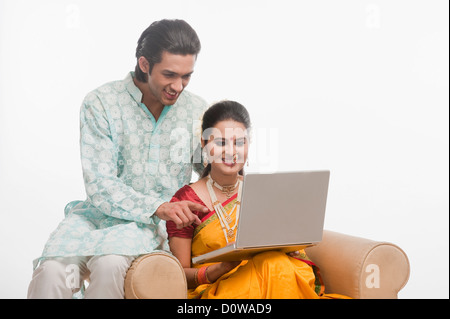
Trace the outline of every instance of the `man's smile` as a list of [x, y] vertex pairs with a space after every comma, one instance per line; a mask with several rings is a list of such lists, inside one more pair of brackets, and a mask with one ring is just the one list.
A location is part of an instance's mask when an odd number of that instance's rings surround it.
[[179, 94], [178, 92], [165, 89], [164, 88], [163, 92], [166, 98], [170, 100], [173, 100], [177, 98]]

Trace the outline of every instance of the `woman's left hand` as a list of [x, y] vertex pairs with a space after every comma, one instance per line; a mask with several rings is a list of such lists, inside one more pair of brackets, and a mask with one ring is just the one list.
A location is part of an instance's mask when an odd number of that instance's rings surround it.
[[292, 251], [294, 252], [290, 252], [286, 254], [289, 255], [291, 257], [299, 257], [300, 253], [299, 251]]

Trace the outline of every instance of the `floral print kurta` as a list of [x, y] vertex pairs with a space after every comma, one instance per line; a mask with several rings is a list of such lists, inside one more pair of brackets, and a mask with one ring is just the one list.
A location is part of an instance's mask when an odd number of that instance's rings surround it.
[[131, 71], [124, 80], [107, 83], [87, 95], [82, 105], [80, 115], [80, 144], [83, 173], [87, 199], [83, 201], [73, 201], [65, 207], [65, 217], [52, 234], [46, 244], [41, 257], [35, 260], [35, 267], [39, 260], [48, 257], [88, 256], [110, 254], [117, 254], [134, 256], [160, 250], [169, 251], [165, 222], [159, 219], [154, 213], [161, 203], [168, 202], [178, 189], [190, 182], [193, 168], [198, 172], [202, 170], [200, 151], [200, 137], [198, 133], [206, 103], [203, 99], [187, 91], [183, 91], [176, 103], [171, 106], [165, 106], [157, 122], [141, 100], [143, 95], [133, 82], [134, 75]]

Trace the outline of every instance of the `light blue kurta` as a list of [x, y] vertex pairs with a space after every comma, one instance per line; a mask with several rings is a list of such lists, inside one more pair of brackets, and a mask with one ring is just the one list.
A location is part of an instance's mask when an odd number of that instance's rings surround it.
[[169, 251], [165, 222], [159, 219], [154, 213], [161, 204], [169, 200], [178, 189], [190, 182], [193, 168], [198, 172], [202, 170], [200, 151], [200, 137], [198, 133], [203, 113], [207, 105], [203, 99], [185, 90], [173, 106], [165, 106], [157, 122], [142, 102], [142, 94], [132, 81], [133, 71], [123, 80], [107, 83], [88, 94], [83, 102], [80, 113], [81, 131], [80, 141], [81, 157], [87, 199], [83, 201], [73, 201], [66, 206], [64, 219], [50, 236], [40, 257], [34, 263], [46, 257], [88, 256], [108, 254], [138, 255], [160, 250]]

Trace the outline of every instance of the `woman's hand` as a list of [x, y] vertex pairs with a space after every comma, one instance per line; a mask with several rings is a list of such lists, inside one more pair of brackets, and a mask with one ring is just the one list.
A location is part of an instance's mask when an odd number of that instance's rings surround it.
[[300, 256], [300, 252], [298, 251], [292, 251], [294, 252], [290, 252], [286, 254], [290, 256], [290, 257], [294, 257], [295, 258]]
[[207, 277], [211, 283], [215, 282], [218, 279], [223, 275], [227, 273], [235, 268], [241, 264], [241, 261], [233, 261], [231, 262], [223, 262], [212, 265], [207, 268], [207, 274], [206, 272]]

